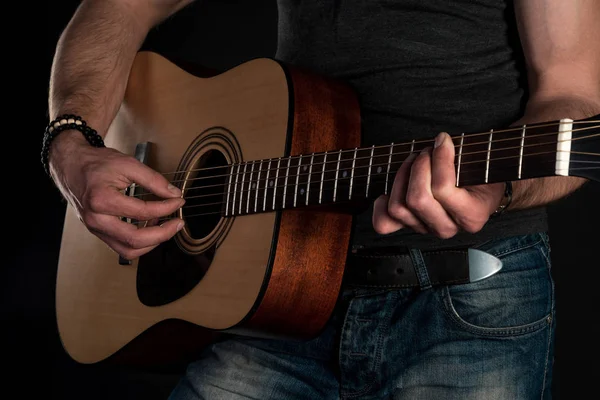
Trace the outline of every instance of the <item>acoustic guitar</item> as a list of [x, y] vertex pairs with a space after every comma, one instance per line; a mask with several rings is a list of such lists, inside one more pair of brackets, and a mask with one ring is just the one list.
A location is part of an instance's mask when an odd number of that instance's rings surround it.
[[[417, 140], [380, 146], [361, 147], [361, 116], [358, 98], [348, 85], [266, 58], [254, 59], [212, 77], [181, 66], [156, 53], [143, 51], [136, 56], [122, 105], [105, 138], [106, 145], [136, 157], [180, 187], [187, 202], [177, 213], [187, 224], [175, 237], [134, 261], [124, 260], [84, 227], [71, 208], [67, 208], [59, 256], [56, 293], [56, 315], [60, 338], [67, 353], [77, 362], [89, 364], [133, 354], [150, 362], [187, 350], [188, 342], [200, 349], [226, 332], [255, 336], [307, 339], [318, 334], [330, 317], [339, 295], [350, 241], [354, 207], [389, 192], [396, 171], [407, 156], [433, 144], [433, 140]], [[456, 186], [462, 186], [548, 176], [577, 176], [600, 181], [600, 116], [583, 120], [565, 119], [527, 126], [452, 135], [456, 151]], [[152, 199], [152, 195], [133, 185], [123, 195]], [[140, 225], [145, 221], [127, 221]]]

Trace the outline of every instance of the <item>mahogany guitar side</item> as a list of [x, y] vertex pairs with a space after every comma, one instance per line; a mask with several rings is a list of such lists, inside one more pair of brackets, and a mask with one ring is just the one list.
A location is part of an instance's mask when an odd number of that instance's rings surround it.
[[[58, 266], [56, 304], [58, 329], [64, 348], [73, 359], [83, 364], [126, 358], [130, 362], [163, 362], [207, 345], [223, 331], [261, 336], [309, 338], [319, 333], [329, 318], [338, 299], [351, 232], [352, 215], [312, 208], [288, 210], [224, 218], [204, 240], [197, 239], [188, 224], [177, 238], [128, 265], [119, 265], [119, 256], [88, 231], [69, 206], [66, 214]], [[342, 84], [266, 59], [256, 59], [212, 77], [199, 77], [154, 52], [140, 52], [134, 61], [123, 103], [106, 137], [105, 144], [133, 156], [138, 143], [152, 143], [146, 164], [163, 174], [195, 166], [205, 150], [228, 148], [224, 153], [228, 163], [281, 157], [360, 146], [360, 113], [357, 99], [352, 91]], [[204, 253], [210, 253], [210, 264], [184, 294], [151, 304], [140, 295], [140, 266], [165, 263], [175, 274], [174, 282], [180, 281], [185, 271], [199, 267]], [[177, 251], [171, 261], [160, 261]]]

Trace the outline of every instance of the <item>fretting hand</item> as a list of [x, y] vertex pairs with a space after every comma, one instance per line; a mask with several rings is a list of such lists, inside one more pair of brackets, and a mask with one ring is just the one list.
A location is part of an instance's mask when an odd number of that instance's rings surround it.
[[[175, 235], [183, 226], [184, 222], [178, 218], [174, 218], [160, 225], [147, 227], [140, 229], [135, 225], [122, 221], [119, 217], [126, 217], [143, 221], [153, 220], [171, 214], [181, 207], [184, 203], [179, 189], [171, 185], [165, 177], [132, 157], [109, 148], [96, 148], [90, 146], [79, 131], [64, 131], [53, 142], [50, 154], [50, 167], [51, 175], [61, 193], [73, 208], [86, 228], [103, 241], [118, 254], [129, 260], [139, 257]], [[124, 195], [121, 191], [130, 186], [133, 182], [165, 200], [148, 201]]]
[[418, 155], [412, 154], [402, 164], [395, 177], [390, 195], [380, 196], [374, 203], [373, 223], [374, 229], [381, 234], [388, 234], [403, 228], [408, 227], [422, 234], [431, 233], [443, 239], [451, 238], [461, 230], [472, 233], [480, 231], [500, 204], [504, 191], [504, 183], [498, 183], [456, 188], [455, 153], [453, 142], [447, 133], [440, 133], [436, 138], [434, 148], [426, 148]]

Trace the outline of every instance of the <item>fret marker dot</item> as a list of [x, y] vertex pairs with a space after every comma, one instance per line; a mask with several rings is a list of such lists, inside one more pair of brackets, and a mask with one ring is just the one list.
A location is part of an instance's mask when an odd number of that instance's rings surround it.
[[382, 171], [382, 167], [378, 167], [377, 169], [377, 173], [381, 173]]
[[274, 183], [271, 179], [271, 181], [269, 181], [269, 185], [271, 188], [274, 184]]
[[255, 189], [256, 188], [256, 184], [254, 182], [252, 185], [252, 189]]
[[308, 169], [308, 167], [307, 166], [303, 166], [303, 171], [307, 171]]
[[343, 178], [346, 178], [348, 175], [347, 171], [343, 171], [343, 175], [342, 173]]
[[303, 195], [304, 195], [305, 191], [303, 188], [301, 189], [300, 190], [300, 194]]

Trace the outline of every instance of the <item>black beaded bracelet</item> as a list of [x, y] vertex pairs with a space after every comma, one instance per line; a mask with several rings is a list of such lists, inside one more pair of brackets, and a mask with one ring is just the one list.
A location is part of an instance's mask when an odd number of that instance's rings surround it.
[[45, 171], [49, 176], [49, 169], [48, 160], [51, 142], [62, 132], [66, 130], [79, 130], [90, 144], [95, 147], [105, 147], [104, 141], [97, 131], [88, 126], [86, 122], [79, 116], [69, 114], [65, 114], [58, 117], [49, 123], [46, 128], [43, 140], [41, 155], [41, 160]]

